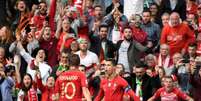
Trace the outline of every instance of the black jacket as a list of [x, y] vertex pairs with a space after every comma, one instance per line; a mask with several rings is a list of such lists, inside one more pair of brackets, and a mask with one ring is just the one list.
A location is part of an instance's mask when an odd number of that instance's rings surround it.
[[[153, 97], [154, 92], [155, 92], [157, 87], [156, 84], [155, 78], [152, 78], [146, 74], [144, 74], [144, 76], [142, 78], [142, 91], [143, 101], [147, 101], [152, 95]], [[126, 78], [126, 79], [133, 90], [135, 93], [136, 89], [136, 85], [137, 87], [136, 80], [136, 75], [134, 74], [132, 74], [131, 77]]]
[[[97, 54], [97, 56], [100, 56], [100, 54], [102, 46], [102, 41], [98, 35], [94, 35], [92, 31], [91, 34], [90, 33], [89, 38], [91, 42], [90, 49], [89, 50]], [[104, 52], [105, 57], [104, 55], [105, 60], [107, 58], [114, 58], [115, 54], [115, 47], [113, 43], [107, 39], [104, 41], [106, 42], [105, 46], [106, 44]]]

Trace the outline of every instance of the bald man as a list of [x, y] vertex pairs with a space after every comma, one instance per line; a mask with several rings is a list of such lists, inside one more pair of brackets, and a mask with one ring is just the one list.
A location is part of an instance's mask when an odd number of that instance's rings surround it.
[[178, 52], [182, 52], [180, 53], [185, 54], [187, 47], [189, 44], [190, 43], [194, 42], [195, 40], [195, 35], [193, 31], [189, 28], [187, 24], [182, 23], [180, 17], [178, 13], [174, 12], [170, 14], [170, 20], [168, 24], [163, 27], [161, 35], [161, 44], [165, 44], [169, 45], [170, 49], [170, 53], [171, 57], [174, 53]]

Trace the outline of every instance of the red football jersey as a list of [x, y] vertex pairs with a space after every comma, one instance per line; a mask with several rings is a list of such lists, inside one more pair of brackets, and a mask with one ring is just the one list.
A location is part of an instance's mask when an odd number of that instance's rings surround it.
[[59, 98], [60, 96], [59, 100], [62, 101], [81, 101], [83, 93], [82, 95], [82, 87], [87, 87], [87, 80], [85, 74], [79, 71], [67, 71], [63, 73], [57, 78], [55, 86], [55, 92], [58, 93], [59, 93]]
[[119, 76], [118, 76], [113, 79], [112, 80], [104, 79], [101, 80], [100, 89], [99, 93], [95, 100], [96, 101], [101, 101], [101, 100], [104, 95], [104, 101], [123, 101], [123, 97], [125, 90], [127, 90], [131, 89], [127, 82], [122, 78]]
[[177, 88], [173, 88], [172, 92], [168, 93], [169, 92], [166, 92], [164, 87], [163, 87], [159, 89], [158, 89], [154, 95], [154, 99], [161, 98], [161, 101], [179, 101], [179, 99], [187, 100], [185, 99], [187, 99], [187, 95], [181, 91]]

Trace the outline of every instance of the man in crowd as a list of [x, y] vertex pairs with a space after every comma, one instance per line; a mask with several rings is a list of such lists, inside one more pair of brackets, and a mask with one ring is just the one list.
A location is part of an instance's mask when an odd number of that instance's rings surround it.
[[61, 74], [66, 71], [69, 70], [69, 62], [68, 64], [69, 60], [68, 62], [69, 56], [70, 53], [66, 51], [62, 51], [60, 56], [59, 59], [60, 57], [58, 65], [52, 68], [52, 72], [51, 75], [56, 78]]
[[41, 29], [42, 29], [44, 21], [46, 21], [50, 23], [51, 31], [52, 31], [56, 30], [54, 28], [54, 18], [56, 10], [56, 1], [58, 0], [51, 0], [51, 4], [50, 6], [49, 13], [48, 15], [47, 10], [48, 10], [46, 2], [40, 2], [39, 5], [39, 11], [37, 12], [36, 13], [34, 17], [33, 18], [34, 23], [36, 26], [39, 32]]
[[148, 10], [144, 10], [142, 14], [143, 23], [142, 28], [142, 30], [146, 32], [147, 33], [147, 37], [148, 43], [154, 44], [153, 45], [152, 49], [155, 50], [153, 51], [157, 50], [159, 43], [160, 36], [161, 30], [159, 25], [151, 21], [151, 12]]
[[191, 92], [192, 90], [192, 96], [195, 101], [200, 101], [201, 99], [200, 92], [201, 94], [201, 57], [197, 57], [195, 61], [192, 63], [191, 64], [191, 70], [190, 74], [191, 72], [190, 78], [190, 82], [192, 86]]
[[158, 66], [163, 67], [165, 71], [166, 75], [170, 75], [173, 69], [173, 65], [172, 67], [173, 64], [172, 57], [170, 57], [169, 50], [170, 52], [169, 47], [167, 44], [161, 44], [160, 47], [160, 52], [158, 56], [158, 63], [157, 61], [158, 65]]
[[89, 44], [88, 40], [85, 38], [82, 38], [78, 39], [80, 49], [81, 50], [75, 53], [76, 54], [80, 57], [80, 63], [81, 65], [85, 65], [86, 66], [85, 70], [86, 70], [87, 77], [88, 76], [94, 72], [94, 66], [99, 64], [99, 60], [97, 55], [94, 53], [88, 50]]
[[189, 79], [190, 81], [189, 77], [190, 79], [189, 71], [190, 73], [188, 65], [190, 61], [191, 60], [185, 60], [182, 55], [181, 53], [175, 53], [173, 56], [173, 69], [172, 74], [176, 75], [178, 79], [178, 82], [179, 86], [183, 92], [184, 92], [188, 93], [189, 91], [190, 86], [189, 85]]
[[115, 48], [113, 43], [111, 43], [113, 42], [107, 39], [108, 31], [108, 26], [104, 24], [100, 25], [99, 28], [98, 36], [96, 35], [93, 34], [95, 33], [91, 33], [89, 36], [91, 42], [91, 46], [90, 50], [98, 55], [100, 62], [105, 59], [110, 58], [114, 58], [115, 54]]
[[122, 40], [118, 41], [116, 47], [117, 45], [117, 63], [120, 63], [124, 65], [125, 67], [125, 72], [127, 72], [131, 73], [132, 69], [133, 66], [140, 61], [141, 55], [140, 53], [145, 52], [143, 51], [149, 50], [147, 49], [153, 46], [149, 44], [148, 43], [147, 47], [142, 46], [141, 44], [134, 40], [133, 39], [132, 35], [133, 37], [132, 28], [130, 27], [126, 27], [123, 29], [124, 39], [125, 40]]
[[169, 45], [170, 49], [170, 53], [171, 57], [174, 53], [178, 52], [182, 52], [182, 54], [184, 54], [186, 50], [188, 45], [190, 44], [188, 43], [191, 43], [195, 41], [195, 37], [194, 32], [188, 27], [189, 26], [185, 24], [180, 22], [180, 15], [178, 13], [174, 12], [170, 15], [170, 22], [167, 26], [163, 27], [161, 35], [161, 44], [164, 44], [165, 43]]
[[94, 15], [93, 16], [89, 16], [88, 21], [88, 26], [89, 32], [93, 31], [93, 33], [98, 34], [98, 28], [101, 23], [103, 19], [103, 10], [101, 5], [96, 5], [94, 8]]
[[128, 81], [132, 88], [135, 92], [137, 96], [139, 96], [141, 101], [147, 101], [148, 99], [149, 98], [150, 98], [156, 89], [156, 85], [157, 85], [154, 80], [154, 79], [147, 75], [146, 72], [146, 68], [147, 66], [142, 62], [141, 62], [137, 64], [132, 68], [134, 68], [134, 72], [132, 73], [135, 73], [130, 76], [132, 77], [127, 78]]

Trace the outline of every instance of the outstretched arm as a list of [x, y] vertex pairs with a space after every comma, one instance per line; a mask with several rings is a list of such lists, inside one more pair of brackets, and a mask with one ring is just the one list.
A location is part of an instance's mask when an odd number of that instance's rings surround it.
[[20, 84], [21, 82], [21, 78], [19, 70], [21, 65], [21, 61], [19, 56], [17, 55], [15, 55], [14, 58], [15, 71], [16, 75], [17, 84]]
[[92, 101], [90, 93], [87, 87], [82, 87], [83, 92], [84, 96], [85, 97], [87, 101]]

